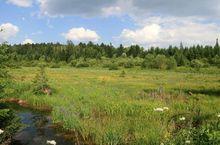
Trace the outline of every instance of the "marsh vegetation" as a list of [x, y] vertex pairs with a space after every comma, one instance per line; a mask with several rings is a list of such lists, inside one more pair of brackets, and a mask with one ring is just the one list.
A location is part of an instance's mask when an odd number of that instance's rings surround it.
[[[152, 145], [165, 144], [193, 144], [198, 145], [219, 144], [220, 138], [220, 111], [219, 107], [220, 101], [220, 70], [218, 67], [219, 56], [204, 58], [190, 60], [183, 55], [184, 50], [172, 50], [182, 53], [181, 57], [167, 56], [159, 53], [149, 54], [142, 56], [131, 57], [124, 53], [117, 57], [85, 58], [72, 58], [66, 61], [58, 60], [47, 60], [50, 58], [43, 54], [39, 59], [32, 57], [36, 53], [22, 54], [26, 47], [34, 47], [34, 45], [14, 46], [1, 45], [2, 56], [8, 56], [2, 64], [1, 63], [3, 74], [11, 77], [2, 77], [1, 90], [1, 101], [6, 100], [15, 99], [18, 104], [23, 105], [40, 110], [50, 110], [51, 121], [55, 124], [59, 124], [63, 131], [68, 131], [70, 135], [67, 136], [77, 144], [148, 144]], [[13, 110], [5, 110], [3, 103], [1, 105], [0, 119], [6, 119], [1, 122], [1, 128], [4, 132], [0, 135], [1, 141], [5, 140], [4, 136], [10, 137], [15, 133], [20, 124], [13, 124], [14, 120], [20, 120], [14, 114]], [[69, 44], [67, 48], [57, 54], [63, 53], [63, 57], [69, 46], [76, 47]], [[11, 124], [16, 125], [12, 130], [8, 129]], [[3, 122], [8, 122], [5, 120], [10, 120], [7, 125]], [[14, 49], [14, 53], [8, 53]], [[8, 47], [12, 49], [9, 52]], [[39, 49], [33, 50], [33, 53]], [[181, 58], [179, 62], [177, 58]]]

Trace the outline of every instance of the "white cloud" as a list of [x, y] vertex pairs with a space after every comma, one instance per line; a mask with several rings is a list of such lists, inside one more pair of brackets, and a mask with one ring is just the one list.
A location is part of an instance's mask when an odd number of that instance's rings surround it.
[[13, 4], [20, 7], [31, 7], [33, 2], [33, 0], [7, 0], [7, 3]]
[[26, 39], [21, 43], [24, 44], [33, 44], [35, 42], [31, 39]]
[[153, 42], [159, 38], [159, 34], [161, 30], [161, 27], [157, 24], [153, 24], [151, 25], [147, 25], [144, 27], [140, 29], [134, 30], [124, 29], [122, 32], [120, 37], [123, 38], [123, 39], [133, 43], [142, 44], [146, 43], [146, 41]]
[[0, 42], [8, 41], [11, 37], [15, 37], [18, 32], [19, 32], [19, 28], [16, 26], [10, 23], [5, 23], [0, 25], [0, 29], [2, 30], [0, 33]]
[[79, 28], [73, 28], [71, 29], [66, 33], [61, 34], [65, 37], [65, 39], [69, 40], [80, 41], [97, 41], [101, 38], [100, 37], [95, 31], [83, 28], [84, 27]]
[[[194, 21], [178, 19], [173, 18], [169, 20], [165, 20], [158, 18], [158, 19], [151, 21], [155, 23], [148, 23], [146, 24], [141, 28], [134, 30], [125, 29], [121, 32], [120, 37], [123, 42], [129, 44], [139, 44], [146, 47], [155, 46], [160, 46], [167, 47], [170, 45], [179, 45], [181, 41], [182, 42], [186, 45], [207, 44], [212, 45], [217, 37], [218, 37], [220, 33], [220, 29], [219, 25], [212, 23], [202, 23]], [[169, 23], [171, 22], [176, 22], [174, 23]]]

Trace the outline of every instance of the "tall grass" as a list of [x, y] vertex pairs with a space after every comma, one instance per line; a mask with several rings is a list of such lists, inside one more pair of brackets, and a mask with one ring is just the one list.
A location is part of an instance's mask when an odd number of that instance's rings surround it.
[[[217, 93], [205, 93], [219, 90], [220, 86], [219, 81], [220, 76], [219, 73], [211, 73], [205, 70], [200, 70], [200, 72], [191, 72], [179, 69], [175, 71], [141, 70], [136, 68], [131, 69], [127, 69], [125, 77], [120, 77], [121, 70], [110, 71], [102, 68], [83, 68], [79, 69], [73, 68], [47, 68], [46, 73], [51, 87], [56, 89], [56, 93], [51, 96], [41, 96], [33, 95], [32, 91], [23, 90], [18, 97], [26, 100], [33, 105], [40, 108], [46, 106], [52, 107], [52, 118], [55, 123], [61, 123], [65, 129], [77, 132], [78, 133], [73, 135], [81, 141], [99, 144], [158, 144], [168, 142], [174, 138], [169, 126], [167, 125], [170, 119], [177, 114], [189, 114], [193, 105], [191, 97], [198, 97], [202, 114], [211, 114], [215, 119], [206, 118], [209, 120], [215, 120], [216, 115], [220, 112], [219, 106], [220, 100]], [[35, 76], [36, 68], [23, 68], [10, 71], [16, 82], [25, 86], [31, 85], [31, 82]], [[167, 107], [170, 109], [159, 113], [153, 109]], [[212, 68], [215, 72], [219, 72], [219, 69]], [[199, 91], [195, 90], [202, 90], [205, 92]]]

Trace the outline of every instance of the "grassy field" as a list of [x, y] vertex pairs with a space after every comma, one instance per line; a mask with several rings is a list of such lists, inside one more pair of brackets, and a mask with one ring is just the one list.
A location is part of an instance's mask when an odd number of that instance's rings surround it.
[[[168, 142], [174, 138], [172, 130], [174, 125], [169, 122], [175, 117], [185, 117], [186, 124], [192, 120], [192, 114], [195, 108], [199, 108], [201, 117], [207, 115], [211, 116], [211, 120], [218, 120], [217, 116], [220, 111], [220, 69], [214, 68], [200, 70], [200, 72], [195, 72], [179, 68], [175, 71], [146, 70], [136, 69], [125, 69], [125, 74], [123, 78], [121, 75], [122, 70], [111, 71], [101, 68], [91, 68], [79, 69], [65, 67], [67, 68], [47, 68], [46, 71], [50, 86], [56, 90], [52, 96], [36, 96], [30, 91], [22, 91], [19, 96], [14, 96], [26, 100], [31, 104], [37, 107], [48, 106], [52, 106], [52, 118], [55, 123], [62, 122], [65, 129], [74, 130], [80, 134], [80, 140], [89, 141], [98, 144], [159, 144]], [[24, 68], [20, 69], [15, 69], [10, 71], [16, 82], [18, 83], [17, 88], [28, 88], [31, 84], [37, 72], [37, 68]], [[190, 136], [181, 140], [191, 140]], [[154, 109], [159, 108], [165, 109], [163, 111]]]

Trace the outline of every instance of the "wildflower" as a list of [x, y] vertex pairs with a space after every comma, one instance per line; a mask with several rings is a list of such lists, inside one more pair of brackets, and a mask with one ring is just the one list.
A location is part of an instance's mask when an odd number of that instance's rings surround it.
[[169, 110], [169, 108], [167, 107], [163, 107], [163, 110]]
[[220, 118], [220, 114], [218, 114], [217, 117]]
[[186, 144], [190, 144], [190, 140], [186, 140], [185, 142]]
[[3, 134], [4, 132], [4, 131], [0, 129], [0, 134]]
[[180, 121], [184, 121], [185, 119], [185, 117], [183, 117], [179, 118]]
[[47, 140], [47, 144], [54, 145], [56, 145], [56, 141], [54, 140]]
[[165, 111], [164, 110], [163, 108], [155, 108], [154, 111], [161, 112]]

